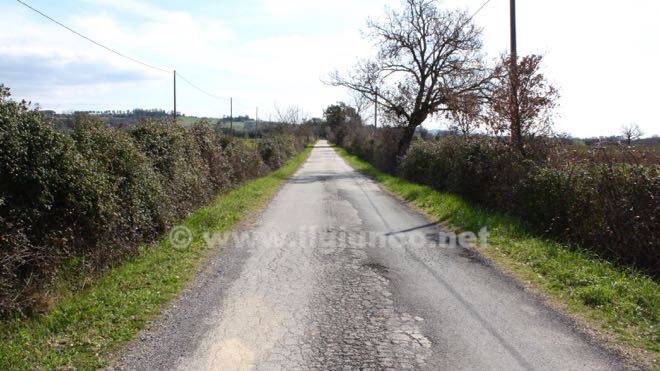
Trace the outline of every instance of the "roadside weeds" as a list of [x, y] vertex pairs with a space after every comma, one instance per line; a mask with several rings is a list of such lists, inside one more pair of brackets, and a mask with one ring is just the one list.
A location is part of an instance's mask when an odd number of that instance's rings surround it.
[[146, 246], [142, 246], [139, 253], [102, 274], [85, 291], [69, 293], [47, 313], [30, 319], [22, 319], [0, 324], [0, 369], [42, 369], [99, 368], [107, 366], [113, 353], [135, 337], [147, 323], [158, 315], [164, 306], [186, 287], [186, 283], [192, 279], [210, 252], [217, 252], [218, 248], [208, 248], [202, 237], [204, 232], [222, 232], [228, 230], [241, 220], [263, 208], [287, 180], [306, 160], [311, 152], [311, 145], [306, 150], [294, 157], [278, 170], [264, 177], [249, 181], [226, 194], [221, 195], [210, 205], [194, 212], [180, 223], [192, 232], [192, 243], [185, 249], [174, 248], [166, 233], [159, 242]]

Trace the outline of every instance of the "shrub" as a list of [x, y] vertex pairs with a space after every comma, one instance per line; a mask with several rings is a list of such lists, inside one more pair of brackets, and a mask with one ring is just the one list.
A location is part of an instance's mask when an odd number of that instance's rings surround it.
[[262, 158], [258, 152], [247, 147], [245, 143], [239, 139], [233, 138], [228, 138], [225, 142], [223, 149], [223, 152], [233, 170], [231, 179], [234, 184], [239, 184], [248, 179], [261, 176], [268, 172], [268, 166], [264, 163]]
[[623, 262], [647, 269], [656, 274], [660, 274], [660, 224], [658, 217], [660, 213], [660, 179], [657, 167], [653, 167], [624, 164], [609, 165], [580, 163], [581, 164], [566, 164], [560, 167], [538, 167], [521, 183], [519, 194], [522, 201], [518, 213], [523, 215], [534, 225], [549, 234], [591, 249], [604, 256], [616, 258]]
[[206, 125], [196, 125], [190, 130], [197, 143], [201, 157], [208, 171], [207, 175], [215, 193], [228, 190], [232, 184], [232, 177], [233, 171], [232, 167], [223, 151], [223, 143], [224, 139], [223, 135], [210, 130]]
[[312, 140], [308, 128], [287, 127], [285, 132], [258, 140], [256, 145], [247, 146], [242, 139], [224, 136], [201, 126], [186, 128], [167, 122], [146, 121], [129, 130], [107, 127], [103, 124], [85, 117], [75, 117], [65, 131], [58, 130], [37, 111], [30, 109], [27, 103], [8, 100], [8, 90], [0, 84], [0, 317], [39, 308], [56, 276], [64, 270], [75, 279], [105, 267], [136, 251], [138, 246], [159, 236], [168, 226], [209, 201], [215, 194], [226, 191], [246, 180], [266, 174], [270, 170], [278, 167]]
[[174, 215], [179, 216], [186, 215], [197, 207], [210, 199], [213, 189], [210, 179], [210, 171], [208, 165], [203, 161], [201, 152], [197, 141], [184, 128], [165, 122], [144, 121], [129, 132], [137, 143], [139, 147], [151, 161], [156, 171], [160, 175], [163, 186], [173, 208]]
[[37, 300], [28, 294], [43, 280], [54, 273], [51, 267], [65, 257], [75, 254], [85, 254], [104, 233], [104, 228], [113, 217], [112, 190], [107, 175], [94, 173], [92, 164], [76, 151], [74, 141], [68, 136], [57, 131], [43, 121], [40, 114], [29, 109], [25, 103], [18, 103], [2, 99], [0, 105], [0, 218], [2, 225], [0, 238], [2, 258], [1, 277], [3, 289], [0, 299], [0, 311], [33, 304]]
[[335, 143], [345, 148], [350, 152], [365, 159], [373, 164], [380, 170], [392, 172], [395, 168], [397, 163], [397, 153], [396, 149], [402, 132], [400, 128], [388, 128], [376, 129], [372, 127], [360, 126], [351, 126], [352, 130], [346, 132], [342, 137], [342, 141]]
[[258, 141], [257, 146], [258, 152], [265, 163], [272, 169], [277, 169], [296, 151], [293, 138], [288, 136], [273, 136], [275, 137], [264, 138]]
[[660, 179], [657, 166], [632, 164], [593, 162], [565, 162], [547, 161], [557, 156], [549, 155], [555, 149], [542, 143], [531, 147], [531, 158], [521, 158], [519, 154], [494, 139], [449, 137], [438, 140], [415, 141], [398, 166], [398, 173], [407, 179], [429, 185], [437, 189], [459, 194], [474, 202], [518, 215], [538, 231], [560, 240], [589, 249], [602, 256], [644, 269], [654, 275], [660, 275]]
[[109, 128], [99, 122], [87, 119], [83, 119], [74, 125], [72, 137], [76, 143], [76, 148], [90, 163], [95, 174], [104, 174], [111, 187], [112, 197], [113, 217], [106, 226], [104, 240], [118, 239], [125, 241], [134, 238], [149, 238], [161, 233], [174, 218], [173, 211], [168, 208], [169, 203], [162, 184], [149, 159], [140, 150], [129, 134], [124, 131]]

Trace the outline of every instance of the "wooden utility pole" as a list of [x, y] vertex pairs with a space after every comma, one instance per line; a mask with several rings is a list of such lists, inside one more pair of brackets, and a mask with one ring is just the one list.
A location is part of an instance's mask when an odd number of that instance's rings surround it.
[[516, 28], [516, 9], [515, 0], [510, 0], [510, 37], [511, 47], [510, 66], [511, 98], [512, 107], [511, 128], [511, 138], [513, 145], [517, 147], [520, 152], [524, 151], [519, 109], [518, 94], [518, 82], [519, 78], [517, 68], [517, 51]]
[[258, 107], [256, 107], [255, 116], [255, 131], [258, 135]]
[[511, 56], [514, 61], [517, 61], [517, 51], [516, 28], [516, 9], [515, 0], [510, 0], [510, 30], [511, 52]]
[[376, 90], [374, 94], [374, 127], [377, 128], [377, 119], [378, 111], [377, 107], [378, 103], [378, 90], [376, 87]]
[[234, 135], [233, 126], [233, 98], [230, 97], [230, 131], [232, 135]]
[[175, 124], [176, 122], [177, 117], [176, 96], [176, 70], [174, 70], [173, 73], [173, 117]]

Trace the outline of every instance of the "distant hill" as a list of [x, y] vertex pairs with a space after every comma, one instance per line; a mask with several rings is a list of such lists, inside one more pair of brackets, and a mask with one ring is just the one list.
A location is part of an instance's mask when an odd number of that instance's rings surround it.
[[[77, 116], [89, 116], [100, 120], [112, 127], [132, 127], [138, 124], [141, 120], [160, 119], [170, 119], [173, 113], [158, 109], [135, 109], [125, 111], [118, 110], [98, 111], [77, 111], [61, 113], [57, 113], [51, 110], [41, 110], [42, 114], [46, 117], [53, 120], [55, 126], [64, 129], [71, 128]], [[254, 130], [257, 125], [255, 120], [246, 115], [234, 117], [233, 120], [228, 117], [217, 118], [213, 117], [205, 117], [189, 116], [180, 113], [176, 120], [181, 124], [186, 126], [198, 124], [205, 121], [210, 126], [216, 129], [228, 129], [233, 126], [234, 131], [247, 131]], [[268, 122], [259, 122], [259, 125], [263, 125], [268, 126], [272, 124]]]

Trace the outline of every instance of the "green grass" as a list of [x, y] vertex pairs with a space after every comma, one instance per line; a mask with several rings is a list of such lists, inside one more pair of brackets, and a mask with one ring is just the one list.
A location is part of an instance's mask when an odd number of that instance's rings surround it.
[[480, 250], [502, 268], [545, 295], [553, 305], [570, 314], [592, 329], [609, 345], [631, 354], [631, 358], [651, 367], [657, 367], [660, 350], [660, 330], [658, 326], [660, 307], [660, 287], [653, 279], [630, 269], [621, 267], [582, 251], [535, 235], [517, 218], [478, 207], [455, 195], [437, 191], [427, 186], [416, 184], [379, 171], [370, 164], [348, 153], [343, 148], [335, 148], [351, 166], [373, 178], [389, 190], [415, 205], [450, 228], [459, 231], [479, 231], [484, 225], [489, 229], [488, 247]]
[[191, 126], [196, 124], [203, 120], [207, 120], [212, 123], [218, 120], [218, 118], [206, 118], [190, 116], [177, 116], [177, 122], [185, 126]]
[[112, 353], [136, 336], [149, 320], [158, 315], [163, 306], [185, 287], [186, 282], [194, 276], [203, 260], [213, 249], [207, 249], [202, 237], [203, 232], [221, 232], [229, 229], [238, 221], [263, 207], [277, 191], [285, 181], [306, 159], [311, 151], [310, 147], [277, 171], [267, 176], [247, 182], [242, 186], [217, 198], [213, 204], [197, 211], [181, 223], [192, 231], [194, 238], [190, 247], [182, 250], [174, 249], [166, 237], [156, 244], [142, 247], [140, 253], [100, 276], [92, 285], [82, 292], [72, 293], [62, 300], [49, 313], [27, 320], [20, 320], [0, 325], [0, 369], [100, 368], [108, 365]]
[[245, 146], [250, 149], [257, 149], [257, 141], [256, 139], [246, 138], [242, 138], [240, 139]]

